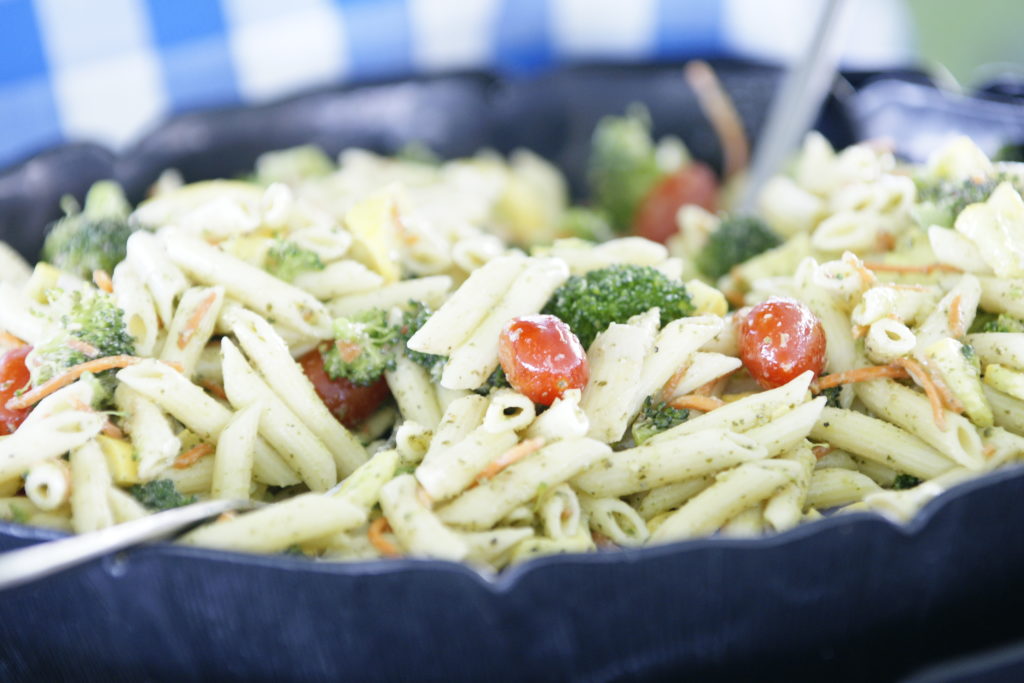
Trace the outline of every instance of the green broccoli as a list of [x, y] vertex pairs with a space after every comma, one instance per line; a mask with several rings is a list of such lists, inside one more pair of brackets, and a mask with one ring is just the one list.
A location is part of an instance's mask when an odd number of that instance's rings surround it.
[[594, 242], [601, 242], [609, 240], [615, 236], [606, 214], [600, 210], [583, 207], [569, 207], [563, 215], [560, 231], [561, 234]]
[[975, 317], [970, 329], [970, 333], [987, 332], [1010, 332], [1017, 333], [1024, 332], [1024, 321], [1005, 314], [994, 314], [982, 312]]
[[837, 385], [824, 390], [820, 393], [826, 397], [826, 406], [836, 408], [840, 408], [841, 406], [839, 401], [842, 390], [842, 385]]
[[332, 379], [344, 378], [355, 384], [364, 386], [376, 382], [384, 371], [395, 368], [395, 345], [402, 339], [399, 330], [388, 324], [387, 313], [379, 309], [372, 309], [358, 313], [349, 318], [339, 318], [334, 321], [334, 343], [321, 351], [325, 370]]
[[[54, 333], [34, 348], [29, 366], [33, 385], [37, 386], [73, 366], [94, 358], [122, 355], [135, 355], [134, 339], [128, 331], [123, 311], [117, 306], [113, 297], [105, 292], [90, 289], [69, 291], [51, 290], [51, 308]], [[109, 394], [113, 389], [113, 370], [108, 370], [97, 375]]]
[[952, 227], [956, 219], [967, 205], [986, 201], [998, 185], [1005, 181], [1010, 181], [1019, 192], [1024, 188], [1021, 183], [1014, 175], [998, 174], [977, 182], [973, 179], [968, 179], [957, 182], [949, 181], [926, 181], [918, 180], [917, 185], [918, 196], [917, 203], [912, 210], [913, 216], [922, 227], [933, 225]]
[[722, 220], [717, 230], [710, 235], [708, 241], [696, 257], [695, 262], [698, 269], [709, 278], [716, 279], [726, 274], [735, 266], [782, 243], [779, 236], [760, 219], [750, 216], [734, 216]]
[[322, 149], [314, 145], [303, 145], [285, 149], [267, 152], [258, 157], [255, 167], [255, 181], [267, 185], [276, 182], [280, 182], [292, 184], [300, 182], [305, 179], [325, 176], [334, 171], [335, 167], [333, 162]]
[[650, 396], [645, 399], [640, 411], [632, 426], [631, 431], [635, 443], [640, 446], [651, 437], [686, 421], [689, 416], [689, 411], [685, 409], [678, 409], [663, 401], [654, 401]]
[[657, 162], [654, 142], [651, 135], [649, 117], [645, 109], [635, 109], [620, 117], [612, 116], [605, 117], [599, 121], [594, 131], [591, 143], [591, 152], [587, 168], [587, 177], [592, 196], [597, 206], [605, 212], [612, 226], [619, 231], [627, 231], [631, 226], [638, 207], [663, 174]]
[[150, 509], [161, 511], [190, 504], [196, 501], [196, 496], [184, 496], [178, 492], [173, 482], [167, 479], [159, 479], [144, 483], [131, 486], [127, 491], [144, 506]]
[[609, 267], [591, 271], [582, 276], [573, 276], [555, 292], [543, 309], [543, 313], [555, 315], [568, 325], [577, 336], [584, 348], [588, 348], [598, 334], [607, 328], [612, 322], [625, 323], [630, 317], [659, 306], [662, 326], [673, 320], [692, 314], [694, 307], [685, 286], [672, 280], [652, 267], [623, 264], [617, 264]]
[[112, 273], [115, 266], [125, 258], [127, 241], [135, 228], [128, 224], [129, 205], [120, 186], [115, 181], [99, 181], [91, 187], [86, 197], [84, 209], [80, 212], [73, 198], [67, 196], [62, 203], [66, 215], [51, 226], [44, 242], [41, 254], [42, 259], [67, 272], [88, 280], [94, 271], [101, 270]]
[[402, 323], [398, 331], [399, 337], [402, 343], [403, 351], [408, 358], [428, 370], [431, 376], [435, 381], [439, 382], [447, 357], [442, 355], [430, 354], [409, 349], [407, 345], [408, 340], [423, 326], [432, 314], [431, 309], [423, 303], [415, 300], [410, 300], [408, 304], [408, 310], [404, 313]]
[[265, 256], [264, 267], [267, 272], [284, 281], [291, 282], [302, 272], [323, 270], [325, 266], [318, 255], [312, 251], [301, 247], [294, 242], [277, 239], [273, 241]]
[[891, 488], [895, 490], [903, 490], [913, 488], [920, 484], [922, 480], [916, 477], [905, 473], [902, 473], [897, 475], [894, 480]]

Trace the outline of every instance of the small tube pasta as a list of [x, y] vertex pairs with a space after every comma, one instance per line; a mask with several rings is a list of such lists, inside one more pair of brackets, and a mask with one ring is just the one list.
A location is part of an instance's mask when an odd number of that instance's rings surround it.
[[801, 468], [799, 476], [793, 481], [785, 485], [765, 502], [763, 510], [763, 518], [777, 533], [796, 526], [801, 520], [806, 501], [808, 489], [816, 459], [809, 445], [805, 442], [779, 458], [793, 461], [799, 464]]
[[612, 323], [605, 331], [599, 334], [588, 350], [588, 362], [590, 370], [590, 378], [582, 393], [580, 405], [589, 422], [588, 436], [609, 443], [620, 440], [628, 425], [634, 401], [635, 380], [642, 370], [647, 351], [653, 344], [654, 336], [640, 326]]
[[412, 556], [433, 557], [458, 561], [464, 559], [469, 553], [468, 545], [458, 534], [448, 528], [420, 500], [416, 493], [418, 485], [414, 476], [406, 474], [395, 478], [383, 486], [380, 493], [380, 502], [383, 513], [403, 548]]
[[651, 534], [651, 542], [664, 542], [709, 534], [720, 528], [729, 519], [751, 506], [770, 497], [784, 486], [800, 477], [803, 470], [799, 463], [781, 459], [746, 463], [720, 474], [712, 485], [697, 494], [676, 511], [665, 518]]
[[757, 504], [742, 511], [726, 521], [720, 529], [720, 533], [723, 537], [740, 538], [748, 538], [760, 535], [765, 527], [765, 520], [763, 512], [764, 504]]
[[164, 413], [160, 408], [124, 383], [119, 383], [114, 395], [116, 407], [123, 414], [122, 428], [130, 435], [134, 452], [138, 458], [138, 475], [141, 481], [148, 481], [157, 477], [161, 472], [169, 467], [181, 449], [180, 439], [174, 434]]
[[293, 545], [347, 531], [365, 523], [366, 515], [358, 508], [346, 500], [315, 493], [307, 493], [227, 520], [205, 525], [182, 537], [181, 542], [186, 544], [247, 552], [260, 552], [265, 553], [280, 552]]
[[711, 475], [702, 475], [651, 489], [640, 501], [637, 507], [639, 513], [643, 518], [648, 520], [677, 508], [713, 483], [715, 477]]
[[150, 512], [131, 495], [118, 487], [115, 486], [108, 489], [107, 494], [107, 500], [113, 515], [114, 521], [119, 524], [149, 516]]
[[70, 471], [66, 462], [60, 459], [55, 459], [38, 463], [29, 470], [25, 479], [24, 487], [26, 496], [41, 510], [52, 511], [66, 504], [69, 498], [71, 489]]
[[965, 342], [972, 347], [983, 365], [998, 364], [1019, 371], [1024, 371], [1024, 333], [1014, 333], [995, 332], [971, 334], [967, 336]]
[[826, 398], [822, 396], [799, 406], [768, 423], [744, 432], [745, 437], [751, 439], [765, 449], [766, 457], [773, 457], [798, 445], [810, 432], [816, 423], [826, 403]]
[[236, 413], [223, 428], [218, 437], [211, 487], [211, 496], [215, 498], [244, 500], [249, 498], [253, 464], [253, 456], [263, 405], [256, 401]]
[[343, 260], [328, 264], [323, 270], [305, 271], [297, 274], [291, 283], [321, 300], [328, 300], [374, 290], [382, 286], [384, 281], [381, 276], [357, 261]]
[[397, 451], [402, 465], [415, 465], [421, 462], [428, 449], [434, 433], [426, 427], [412, 420], [406, 420], [394, 430], [394, 437]]
[[123, 310], [126, 327], [135, 341], [135, 352], [142, 356], [149, 356], [153, 354], [157, 341], [159, 329], [159, 322], [154, 301], [141, 277], [136, 271], [131, 262], [126, 260], [117, 265], [114, 269], [112, 276], [114, 298], [117, 306]]
[[511, 430], [495, 432], [481, 426], [471, 432], [463, 439], [458, 442], [442, 449], [430, 449], [416, 471], [416, 476], [422, 486], [433, 499], [440, 501], [453, 497], [468, 487], [485, 467], [511, 448], [516, 445], [518, 438]]
[[72, 450], [70, 456], [70, 471], [72, 490], [70, 497], [72, 516], [72, 525], [76, 533], [83, 533], [103, 529], [113, 525], [114, 521], [107, 494], [113, 484], [102, 449], [93, 439]]
[[882, 490], [872, 479], [859, 472], [842, 468], [826, 468], [816, 468], [812, 474], [807, 494], [807, 504], [812, 507], [820, 509], [827, 509], [842, 506], [862, 500], [867, 495]]
[[645, 543], [649, 536], [649, 532], [646, 523], [633, 508], [621, 500], [613, 497], [595, 498], [588, 496], [581, 496], [580, 504], [591, 528], [599, 532], [621, 547], [637, 547]]
[[446, 523], [474, 530], [490, 528], [515, 508], [535, 498], [541, 485], [553, 486], [568, 480], [603, 456], [611, 452], [609, 447], [594, 439], [566, 439], [547, 445], [531, 455], [509, 466], [492, 478], [465, 492], [438, 511], [438, 516]]
[[233, 406], [239, 410], [261, 401], [264, 405], [259, 422], [259, 432], [285, 459], [312, 491], [325, 491], [337, 482], [337, 471], [333, 456], [322, 443], [267, 385], [249, 365], [235, 346], [226, 337], [221, 343], [226, 393]]
[[415, 279], [405, 280], [385, 285], [376, 289], [332, 299], [328, 304], [330, 314], [335, 317], [347, 317], [362, 311], [373, 309], [388, 310], [396, 306], [403, 307], [411, 300], [418, 300], [433, 308], [441, 305], [452, 285], [451, 277], [444, 275], [438, 275]]
[[175, 300], [188, 286], [188, 282], [181, 270], [172, 262], [156, 236], [145, 230], [137, 230], [127, 239], [126, 259], [132, 270], [142, 278], [153, 300], [159, 319], [165, 327], [170, 325], [172, 320]]
[[536, 416], [535, 406], [531, 400], [514, 390], [498, 390], [491, 394], [489, 403], [482, 425], [483, 429], [494, 432], [511, 431], [518, 431], [524, 429], [531, 424]]
[[868, 358], [875, 363], [886, 364], [911, 353], [916, 346], [916, 335], [903, 323], [890, 318], [882, 318], [870, 324], [865, 340], [865, 352]]
[[377, 452], [366, 462], [358, 468], [341, 483], [332, 495], [345, 499], [368, 514], [378, 501], [381, 487], [393, 478], [399, 463], [399, 455], [397, 450], [390, 449]]
[[224, 291], [222, 287], [193, 287], [183, 293], [168, 329], [167, 336], [159, 357], [162, 361], [179, 363], [183, 368], [182, 373], [187, 377], [191, 377], [194, 373], [200, 355], [213, 334], [214, 328], [224, 301]]
[[540, 501], [539, 515], [545, 536], [556, 539], [575, 536], [578, 531], [582, 518], [582, 513], [579, 498], [574, 489], [569, 484], [560, 484], [543, 495]]
[[549, 408], [536, 418], [523, 435], [527, 438], [542, 438], [547, 442], [563, 438], [572, 438], [585, 436], [589, 430], [589, 420], [580, 406], [582, 392], [578, 389], [571, 389], [564, 392], [562, 396], [556, 399]]
[[442, 410], [430, 376], [427, 370], [404, 355], [399, 354], [396, 360], [394, 369], [384, 371], [388, 386], [398, 405], [402, 415], [430, 429], [436, 429], [441, 419]]

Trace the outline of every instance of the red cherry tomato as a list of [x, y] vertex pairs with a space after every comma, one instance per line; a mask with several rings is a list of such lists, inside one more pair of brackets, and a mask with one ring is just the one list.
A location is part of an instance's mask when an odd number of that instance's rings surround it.
[[740, 356], [745, 366], [757, 382], [766, 389], [781, 386], [809, 369], [817, 376], [823, 371], [825, 362], [826, 338], [822, 324], [814, 314], [800, 302], [790, 299], [773, 297], [753, 307], [741, 320], [739, 334]]
[[638, 209], [633, 224], [633, 234], [664, 244], [677, 230], [676, 215], [680, 207], [689, 204], [696, 204], [713, 213], [718, 209], [719, 184], [716, 175], [707, 165], [697, 161], [693, 161], [660, 180], [651, 190]]
[[333, 415], [346, 427], [351, 428], [374, 413], [380, 405], [389, 395], [389, 389], [384, 377], [369, 385], [363, 386], [357, 385], [343, 378], [333, 380], [324, 369], [322, 356], [317, 348], [299, 358], [299, 362], [305, 373], [312, 383], [318, 395]]
[[15, 392], [27, 386], [30, 380], [30, 375], [24, 360], [33, 347], [25, 345], [8, 351], [0, 359], [0, 435], [6, 435], [14, 432], [31, 411], [31, 408], [16, 410], [10, 410], [5, 407], [7, 402], [14, 396]]
[[567, 390], [584, 388], [589, 378], [589, 370], [585, 351], [578, 339], [564, 322], [552, 315], [530, 315], [512, 319], [506, 324], [499, 336], [499, 357], [501, 365], [511, 386], [538, 404], [550, 405]]

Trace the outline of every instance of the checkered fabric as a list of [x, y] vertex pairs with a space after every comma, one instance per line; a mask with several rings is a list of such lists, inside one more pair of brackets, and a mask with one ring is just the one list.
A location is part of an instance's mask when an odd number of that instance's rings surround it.
[[[314, 87], [470, 69], [492, 69], [505, 74], [531, 74], [560, 63], [587, 61], [644, 61], [725, 56], [779, 59], [799, 49], [810, 28], [818, 0], [0, 0], [0, 167], [63, 141], [94, 141], [119, 149], [171, 114], [198, 108], [261, 102]], [[858, 12], [867, 12], [870, 22], [849, 58], [869, 66], [888, 66], [906, 59], [907, 19], [900, 5], [887, 0], [858, 0]]]

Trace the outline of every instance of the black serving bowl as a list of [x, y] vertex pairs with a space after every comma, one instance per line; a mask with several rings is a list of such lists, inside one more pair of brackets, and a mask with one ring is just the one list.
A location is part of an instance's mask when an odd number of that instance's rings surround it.
[[[448, 562], [408, 560], [329, 564], [288, 556], [252, 556], [159, 544], [133, 550], [0, 594], [0, 680], [564, 680], [676, 679], [893, 680], [921, 671], [920, 680], [1018, 674], [1024, 629], [1024, 469], [1014, 466], [964, 484], [931, 502], [911, 524], [902, 527], [863, 512], [830, 518], [754, 541], [713, 538], [642, 549], [536, 559], [493, 578]], [[604, 66], [568, 68], [533, 80], [503, 80], [487, 74], [468, 74], [311, 93], [270, 105], [189, 114], [172, 119], [121, 155], [93, 145], [71, 145], [44, 152], [0, 174], [0, 237], [33, 258], [63, 193], [81, 195], [94, 180], [116, 177], [136, 200], [164, 168], [177, 167], [188, 180], [243, 174], [263, 151], [312, 141], [332, 153], [352, 145], [389, 153], [416, 139], [448, 158], [489, 146], [501, 151], [526, 146], [559, 163], [579, 193], [590, 131], [598, 118], [640, 100], [648, 105], [657, 134], [678, 133], [696, 156], [718, 166], [721, 152], [677, 66]], [[919, 131], [972, 130], [979, 116], [1012, 142], [1021, 111], [1013, 98], [950, 99], [913, 74], [857, 74], [842, 83], [824, 109], [818, 126], [839, 147], [867, 134], [893, 137], [900, 151], [920, 152]], [[779, 78], [777, 70], [760, 65], [721, 61], [715, 67], [755, 137]], [[0, 551], [58, 537], [56, 532], [0, 522]]]

